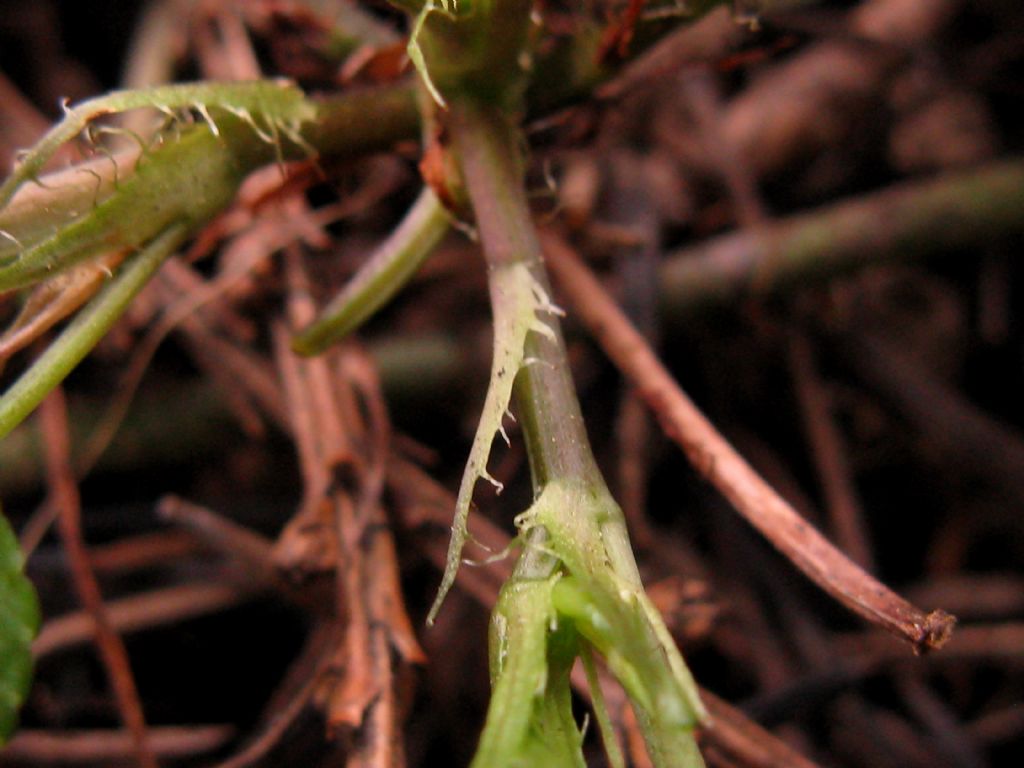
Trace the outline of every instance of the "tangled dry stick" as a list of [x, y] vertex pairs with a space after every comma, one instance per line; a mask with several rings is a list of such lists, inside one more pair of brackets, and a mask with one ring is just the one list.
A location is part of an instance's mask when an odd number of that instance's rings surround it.
[[58, 510], [58, 523], [67, 554], [74, 586], [95, 628], [94, 638], [122, 717], [131, 734], [137, 762], [143, 768], [158, 768], [150, 745], [142, 705], [124, 644], [114, 627], [104, 603], [97, 579], [91, 565], [83, 536], [80, 499], [70, 460], [70, 442], [66, 406], [62, 390], [58, 387], [43, 403], [40, 414], [46, 448], [47, 469], [51, 486], [52, 505]]
[[599, 282], [566, 242], [550, 231], [543, 236], [543, 245], [554, 277], [581, 320], [659, 418], [666, 435], [681, 446], [695, 468], [721, 492], [745, 518], [813, 581], [856, 613], [911, 643], [917, 653], [941, 647], [949, 638], [956, 619], [939, 609], [927, 614], [903, 599], [847, 558], [806, 521], [759, 476], [714, 427], [679, 387], [640, 334], [635, 330]]
[[[123, 763], [134, 755], [134, 742], [128, 731], [90, 730], [57, 733], [50, 731], [23, 729], [5, 748], [4, 757], [13, 763], [50, 764], [96, 764], [100, 761]], [[224, 746], [233, 735], [233, 727], [225, 725], [205, 725], [201, 726], [155, 726], [148, 729], [150, 747], [156, 756], [163, 759], [190, 757], [214, 751]]]

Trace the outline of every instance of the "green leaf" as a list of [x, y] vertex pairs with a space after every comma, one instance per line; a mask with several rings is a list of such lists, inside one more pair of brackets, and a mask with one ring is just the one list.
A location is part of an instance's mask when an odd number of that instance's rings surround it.
[[594, 489], [576, 481], [550, 481], [531, 507], [517, 518], [517, 526], [525, 532], [542, 525], [547, 534], [543, 547], [561, 561], [567, 574], [553, 585], [550, 596], [551, 604], [560, 620], [573, 622], [576, 630], [604, 659], [634, 705], [653, 765], [657, 768], [701, 768], [703, 764], [693, 736], [694, 727], [705, 715], [696, 686], [659, 614], [645, 595], [633, 562], [627, 562], [619, 550], [627, 546], [621, 511], [604, 488]]
[[[237, 156], [224, 137], [239, 132], [246, 138], [251, 131], [237, 120], [221, 120], [221, 137], [214, 136], [205, 125], [181, 131], [177, 139], [149, 152], [127, 178], [121, 180], [114, 191], [70, 221], [60, 222], [53, 232], [37, 241], [24, 242], [25, 247], [7, 256], [0, 255], [0, 292], [31, 285], [98, 255], [122, 249], [142, 248], [166, 228], [180, 222], [189, 222], [194, 229], [204, 224], [232, 201], [247, 170], [254, 165]], [[45, 200], [39, 207], [50, 207]], [[63, 205], [58, 198], [54, 205]], [[0, 221], [6, 218], [0, 211]]]
[[5, 517], [0, 511], [0, 747], [4, 744], [16, 724], [18, 710], [26, 698], [30, 685], [33, 660], [30, 646], [40, 625], [40, 611], [34, 588], [23, 572], [24, 560], [18, 542]]
[[551, 592], [561, 576], [556, 573], [547, 579], [536, 580], [514, 576], [505, 584], [492, 617], [490, 643], [493, 691], [485, 727], [471, 768], [531, 768], [536, 765], [551, 768], [585, 768], [582, 751], [582, 735], [573, 717], [570, 675], [578, 649], [577, 636], [571, 625], [560, 626], [553, 611]]

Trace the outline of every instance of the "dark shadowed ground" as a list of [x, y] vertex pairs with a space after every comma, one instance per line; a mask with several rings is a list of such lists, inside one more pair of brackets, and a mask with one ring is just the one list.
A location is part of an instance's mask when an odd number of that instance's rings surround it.
[[[811, 583], [740, 516], [672, 441], [580, 321], [595, 300], [554, 272], [583, 409], [599, 460], [628, 518], [643, 575], [717, 717], [700, 737], [710, 766], [1013, 767], [1024, 753], [1024, 333], [1024, 272], [1017, 262], [1024, 234], [1024, 8], [1012, 0], [853, 0], [786, 4], [749, 32], [718, 16], [637, 59], [589, 99], [532, 120], [530, 184], [546, 235], [590, 265], [684, 390], [761, 476], [847, 555], [922, 610], [944, 609], [959, 621], [947, 645], [923, 654], [854, 615]], [[423, 624], [440, 577], [453, 499], [487, 383], [490, 320], [483, 263], [467, 238], [451, 234], [409, 288], [348, 344], [316, 362], [298, 362], [284, 351], [282, 318], [308, 319], [394, 226], [416, 195], [418, 147], [410, 141], [391, 152], [300, 173], [288, 185], [270, 168], [182, 259], [172, 262], [66, 386], [75, 461], [91, 455], [93, 429], [116, 424], [110, 408], [131, 403], [111, 443], [79, 486], [84, 535], [110, 620], [126, 645], [152, 749], [161, 765], [461, 766], [471, 758], [488, 700], [486, 617], [510, 560], [465, 567], [434, 628]], [[59, 116], [58, 101], [163, 79], [293, 77], [311, 93], [401, 77], [396, 18], [377, 4], [362, 48], [331, 26], [352, 23], [344, 2], [69, 2], [1, 0], [0, 5], [0, 166]], [[45, 611], [35, 684], [2, 766], [138, 764], [119, 703], [72, 585], [66, 549], [42, 501], [49, 488], [39, 445], [54, 438], [33, 419], [0, 444], [0, 490], [6, 514], [33, 551], [27, 565]], [[491, 467], [510, 486], [501, 497], [477, 491], [476, 535], [500, 552], [529, 499], [528, 462], [513, 430], [511, 447], [497, 446]], [[359, 574], [337, 527], [370, 493], [376, 517], [359, 542]], [[572, 31], [574, 3], [543, 3], [551, 28]], [[155, 322], [177, 312], [164, 341], [146, 361]], [[371, 598], [361, 619], [346, 596], [354, 582]], [[3, 374], [4, 387], [35, 352], [14, 355]], [[611, 698], [628, 745], [638, 726]], [[182, 301], [214, 286], [210, 300], [181, 313]], [[384, 721], [396, 729], [388, 747], [372, 746]], [[14, 317], [16, 299], [0, 296], [0, 322]], [[354, 651], [357, 624], [378, 647]], [[590, 730], [593, 765], [603, 765], [595, 727]], [[132, 397], [127, 377], [146, 371]]]

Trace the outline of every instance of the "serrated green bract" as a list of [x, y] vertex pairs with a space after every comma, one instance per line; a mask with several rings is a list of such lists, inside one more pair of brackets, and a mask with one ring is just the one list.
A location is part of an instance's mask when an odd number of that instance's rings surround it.
[[23, 557], [17, 540], [6, 519], [0, 511], [0, 747], [5, 743], [16, 723], [18, 710], [24, 701], [30, 687], [32, 667], [31, 644], [40, 624], [40, 611], [34, 588], [23, 572]]
[[554, 332], [543, 317], [561, 314], [561, 310], [551, 301], [543, 287], [525, 264], [517, 262], [492, 270], [490, 277], [491, 302], [494, 314], [493, 354], [490, 380], [483, 409], [460, 486], [444, 576], [427, 621], [432, 623], [443, 600], [453, 583], [461, 560], [462, 549], [468, 536], [467, 519], [477, 479], [485, 479], [501, 491], [503, 486], [487, 472], [487, 463], [493, 439], [500, 433], [507, 441], [502, 420], [509, 411], [514, 380], [520, 369], [529, 363], [525, 354], [526, 337], [532, 332], [554, 339]]
[[219, 135], [219, 130], [209, 110], [215, 108], [229, 113], [242, 120], [268, 143], [277, 143], [282, 135], [297, 143], [304, 144], [298, 134], [301, 124], [315, 118], [315, 107], [298, 87], [286, 80], [239, 82], [205, 82], [164, 85], [135, 90], [114, 91], [65, 110], [65, 118], [54, 126], [32, 149], [25, 153], [9, 178], [0, 185], [0, 209], [7, 204], [21, 185], [37, 176], [59, 147], [71, 140], [98, 117], [140, 108], [149, 107], [169, 112], [175, 109], [195, 109], [207, 123], [214, 135]]

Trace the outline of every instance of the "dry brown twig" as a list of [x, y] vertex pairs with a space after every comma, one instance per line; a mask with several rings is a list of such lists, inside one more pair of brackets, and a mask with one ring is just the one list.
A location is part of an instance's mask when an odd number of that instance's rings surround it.
[[[336, 676], [323, 701], [328, 729], [334, 736], [353, 736], [347, 758], [351, 766], [388, 766], [404, 764], [399, 722], [396, 662], [421, 663], [424, 658], [404, 608], [398, 580], [394, 547], [381, 504], [389, 447], [390, 428], [375, 372], [365, 354], [354, 349], [335, 350], [316, 359], [298, 360], [290, 350], [290, 332], [281, 324], [274, 329], [275, 356], [283, 380], [304, 483], [304, 496], [300, 509], [279, 540], [276, 557], [295, 573], [333, 569], [336, 581], [336, 613], [342, 627], [342, 639], [334, 650], [326, 674]], [[290, 326], [297, 328], [309, 322], [315, 311], [298, 252], [286, 253]]]
[[[13, 763], [29, 763], [36, 766], [44, 765], [105, 764], [120, 763], [131, 759], [136, 754], [132, 734], [126, 731], [96, 730], [50, 732], [31, 729], [20, 729], [18, 733], [4, 748], [4, 759]], [[171, 759], [192, 757], [221, 749], [233, 736], [233, 727], [226, 725], [204, 725], [200, 726], [151, 726], [148, 731], [150, 745], [155, 757]]]
[[168, 521], [182, 526], [192, 533], [208, 547], [225, 555], [240, 567], [251, 584], [273, 590], [290, 602], [319, 616], [326, 612], [320, 585], [305, 585], [302, 589], [282, 574], [273, 559], [273, 541], [206, 508], [173, 496], [166, 496], [157, 505], [157, 515]]
[[[110, 623], [118, 633], [128, 633], [181, 622], [189, 619], [230, 609], [255, 596], [260, 591], [251, 584], [243, 585], [224, 581], [184, 584], [154, 590], [106, 602], [106, 610]], [[91, 641], [95, 634], [95, 625], [88, 613], [78, 611], [46, 621], [32, 645], [34, 658], [40, 659], [67, 648]]]
[[91, 560], [94, 571], [98, 574], [107, 573], [125, 573], [162, 564], [178, 562], [201, 551], [201, 544], [195, 536], [183, 531], [155, 531], [155, 532], [126, 536], [110, 543], [96, 546], [91, 549]]
[[542, 238], [551, 271], [583, 323], [657, 415], [667, 436], [681, 446], [696, 469], [723, 493], [733, 506], [807, 576], [853, 611], [911, 643], [917, 653], [941, 647], [948, 639], [956, 619], [940, 610], [925, 614], [856, 566], [815, 530], [751, 468], [685, 395], [639, 333], [637, 333], [601, 285], [566, 242], [548, 230]]
[[598, 88], [595, 95], [600, 99], [609, 100], [618, 99], [645, 87], [667, 75], [678, 72], [696, 64], [703, 66], [737, 47], [739, 43], [750, 35], [749, 30], [735, 22], [731, 12], [728, 8], [720, 8], [691, 25], [684, 26], [655, 45], [623, 69], [619, 75]]
[[727, 753], [741, 764], [750, 768], [779, 768], [784, 765], [790, 768], [816, 768], [817, 764], [808, 759], [763, 728], [740, 711], [706, 689], [702, 689], [701, 696], [710, 713], [711, 725], [700, 735], [701, 743]]
[[40, 409], [40, 417], [44, 438], [51, 502], [58, 512], [58, 522], [76, 591], [95, 627], [95, 642], [123, 721], [131, 732], [137, 763], [144, 768], [156, 768], [157, 763], [149, 743], [144, 713], [125, 647], [110, 619], [94, 572], [90, 563], [82, 528], [80, 499], [71, 463], [67, 411], [62, 389], [57, 388], [44, 401]]
[[192, 36], [195, 43], [196, 57], [206, 79], [219, 80], [246, 80], [262, 77], [257, 56], [240, 12], [235, 3], [211, 2], [200, 2], [192, 22]]

